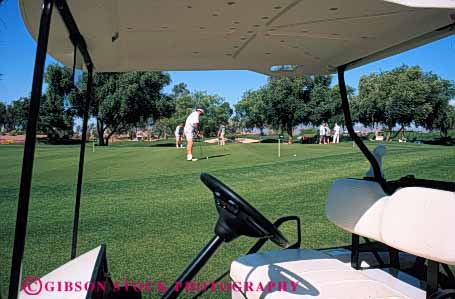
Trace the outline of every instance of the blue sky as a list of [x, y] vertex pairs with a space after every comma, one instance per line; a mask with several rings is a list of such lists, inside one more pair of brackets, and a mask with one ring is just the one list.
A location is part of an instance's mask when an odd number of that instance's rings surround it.
[[[9, 102], [22, 96], [26, 96], [30, 93], [34, 62], [36, 48], [36, 44], [29, 34], [22, 22], [17, 1], [13, 0], [8, 0], [0, 6], [0, 71], [3, 75], [0, 81], [0, 101]], [[426, 71], [431, 71], [446, 79], [455, 81], [455, 37], [451, 36], [442, 40], [347, 72], [346, 77], [347, 84], [356, 88], [361, 75], [382, 70], [389, 70], [402, 64], [413, 65], [419, 65]], [[256, 89], [267, 81], [267, 76], [247, 71], [189, 71], [187, 72], [170, 72], [173, 84], [165, 89], [168, 93], [174, 84], [185, 82], [191, 91], [202, 90], [220, 95], [231, 103], [236, 103], [247, 89]], [[48, 56], [47, 63], [56, 62]]]

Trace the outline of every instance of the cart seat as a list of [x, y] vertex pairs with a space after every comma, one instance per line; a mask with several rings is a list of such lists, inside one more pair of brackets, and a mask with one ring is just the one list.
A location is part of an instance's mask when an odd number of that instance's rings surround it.
[[[232, 263], [230, 275], [233, 282], [242, 287], [232, 291], [232, 299], [244, 298], [253, 299], [312, 298], [360, 299], [371, 298], [394, 298], [425, 299], [425, 290], [420, 287], [420, 281], [402, 272], [388, 269], [379, 269], [357, 270], [328, 254], [317, 250], [293, 249], [289, 250], [280, 250], [254, 254], [241, 257]], [[252, 288], [245, 288], [249, 283]], [[263, 291], [259, 284], [263, 286]]]
[[18, 299], [82, 299], [91, 298], [93, 294], [91, 288], [85, 283], [96, 282], [102, 282], [103, 273], [107, 272], [106, 248], [104, 244], [94, 249], [79, 256], [40, 278], [32, 276], [28, 276], [24, 278], [22, 288], [27, 282], [30, 286], [20, 291]]
[[381, 229], [382, 213], [386, 203], [390, 197], [383, 190], [381, 186], [377, 182], [354, 179], [338, 179], [329, 187], [328, 197], [326, 205], [326, 215], [327, 219], [341, 228], [351, 233], [381, 242], [382, 242]]
[[[361, 180], [338, 180], [330, 187], [326, 211], [328, 219], [346, 231], [374, 239], [403, 252], [437, 262], [455, 265], [455, 241], [452, 230], [453, 212], [455, 208], [455, 193], [428, 188], [414, 187], [400, 189], [390, 196], [385, 195], [377, 183]], [[339, 299], [390, 298], [410, 298], [415, 299], [426, 298], [426, 284], [396, 269], [371, 269], [356, 270], [330, 251], [323, 251], [299, 249], [292, 249], [253, 254], [241, 257], [232, 263], [230, 274], [233, 282], [238, 282], [243, 288], [232, 291], [232, 298], [266, 299], [281, 298], [335, 298]], [[266, 285], [263, 291], [258, 285]]]

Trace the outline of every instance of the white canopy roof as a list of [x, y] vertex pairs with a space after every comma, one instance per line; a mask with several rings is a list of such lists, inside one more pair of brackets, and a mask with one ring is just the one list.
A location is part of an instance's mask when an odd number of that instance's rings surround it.
[[[87, 43], [96, 71], [101, 72], [141, 70], [228, 70], [237, 69], [250, 70], [266, 74], [323, 74], [333, 72], [338, 66], [348, 64], [353, 67], [394, 54], [443, 37], [453, 33], [455, 18], [455, 0], [233, 0], [67, 0], [77, 24]], [[66, 29], [56, 10], [54, 10], [48, 53], [68, 67], [73, 64], [73, 49]], [[32, 36], [36, 39], [42, 2], [35, 0], [19, 0], [24, 22]], [[273, 72], [274, 66], [286, 66], [290, 71]]]

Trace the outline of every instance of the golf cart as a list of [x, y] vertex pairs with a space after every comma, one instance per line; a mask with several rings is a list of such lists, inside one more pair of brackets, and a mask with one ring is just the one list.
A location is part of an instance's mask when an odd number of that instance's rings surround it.
[[[342, 179], [335, 181], [329, 189], [326, 212], [330, 221], [352, 234], [352, 244], [344, 247], [314, 250], [300, 249], [300, 220], [294, 216], [283, 217], [272, 223], [240, 196], [216, 178], [208, 174], [201, 174], [201, 180], [213, 193], [219, 218], [215, 226], [215, 235], [161, 298], [177, 298], [182, 291], [181, 285], [190, 282], [220, 246], [244, 235], [260, 239], [247, 254], [233, 261], [229, 274], [232, 280], [246, 286], [232, 290], [233, 298], [455, 298], [455, 279], [449, 266], [455, 264], [455, 241], [451, 227], [455, 205], [455, 183], [418, 179], [410, 176], [394, 181], [385, 181], [379, 160], [354, 132], [344, 78], [345, 71], [453, 34], [455, 27], [455, 2], [451, 0], [278, 0], [223, 1], [219, 0], [158, 0], [152, 1], [76, 0], [19, 0], [21, 11], [26, 28], [37, 41], [37, 49], [23, 161], [8, 298], [140, 298], [140, 293], [131, 293], [121, 288], [116, 292], [108, 273], [106, 246], [102, 245], [77, 257], [76, 252], [86, 142], [81, 142], [78, 178], [75, 203], [71, 260], [37, 281], [21, 281], [21, 268], [24, 251], [34, 155], [45, 59], [48, 53], [65, 65], [85, 69], [88, 74], [82, 140], [86, 140], [93, 72], [122, 72], [134, 70], [191, 70], [246, 69], [274, 76], [293, 76], [305, 74], [328, 74], [337, 72], [346, 126], [351, 137], [371, 165], [371, 175], [362, 179]], [[48, 281], [104, 282], [102, 293], [93, 288], [71, 294], [40, 289], [38, 297], [34, 292]], [[290, 246], [278, 227], [286, 221], [295, 221], [298, 229], [297, 243]], [[267, 239], [286, 249], [257, 253]], [[274, 281], [287, 281], [295, 288], [283, 290], [283, 285], [274, 285]]]

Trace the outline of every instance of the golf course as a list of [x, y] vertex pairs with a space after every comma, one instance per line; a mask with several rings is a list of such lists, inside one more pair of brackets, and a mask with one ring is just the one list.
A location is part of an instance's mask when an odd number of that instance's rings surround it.
[[[193, 162], [185, 162], [185, 150], [174, 148], [173, 139], [162, 143], [129, 142], [87, 149], [79, 231], [78, 255], [88, 251], [103, 243], [107, 245], [109, 268], [114, 275], [113, 280], [163, 281], [169, 286], [212, 236], [217, 216], [212, 194], [199, 179], [200, 172], [207, 172], [217, 177], [235, 190], [271, 220], [286, 215], [298, 215], [302, 221], [302, 248], [317, 248], [348, 244], [351, 236], [326, 220], [324, 212], [325, 200], [329, 185], [336, 179], [349, 177], [362, 178], [370, 166], [357, 148], [349, 142], [327, 145], [281, 145], [281, 158], [277, 156], [276, 143], [258, 144], [229, 144], [224, 147], [213, 145], [195, 145], [195, 157], [203, 159]], [[79, 146], [37, 145], [29, 215], [23, 274], [41, 276], [70, 260], [70, 253]], [[386, 179], [395, 179], [411, 174], [419, 178], [449, 181], [455, 181], [455, 148], [450, 146], [393, 143], [386, 145], [387, 153], [383, 161]], [[2, 213], [0, 224], [0, 287], [4, 293], [8, 284], [21, 168], [23, 147], [19, 145], [2, 145], [0, 149], [0, 209]], [[245, 253], [255, 241], [244, 236], [230, 243], [224, 245], [197, 277], [196, 281], [210, 281], [226, 270], [233, 259]], [[295, 228], [290, 223], [281, 229], [291, 242], [295, 240]], [[229, 292], [208, 295], [204, 298], [231, 298]], [[160, 296], [144, 292], [142, 296], [155, 298]], [[372, 150], [377, 144], [366, 143]], [[267, 249], [277, 248], [269, 243]]]

